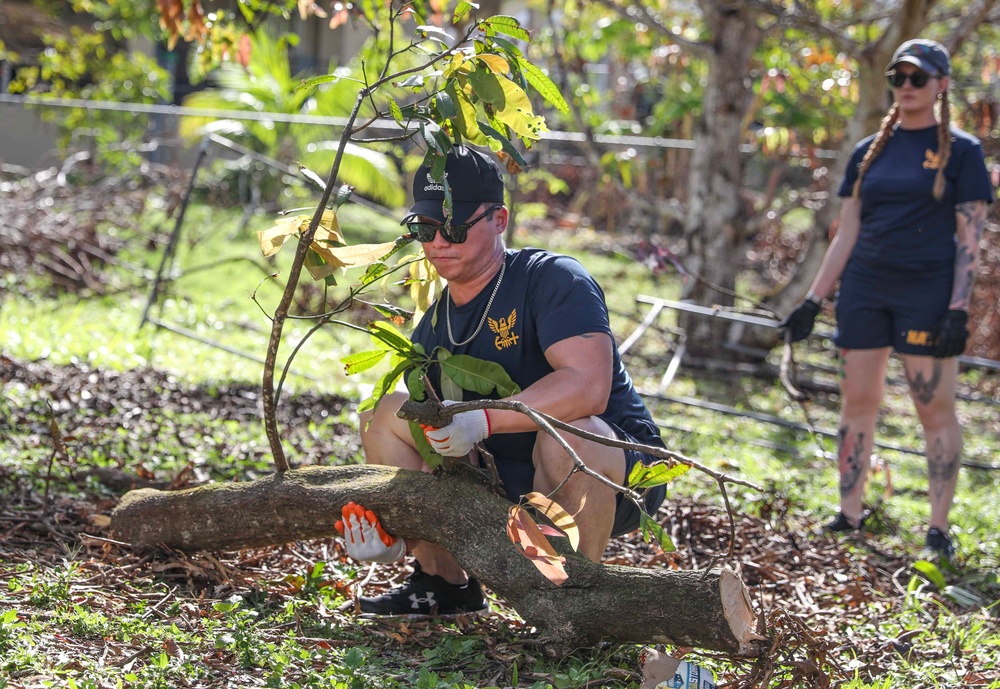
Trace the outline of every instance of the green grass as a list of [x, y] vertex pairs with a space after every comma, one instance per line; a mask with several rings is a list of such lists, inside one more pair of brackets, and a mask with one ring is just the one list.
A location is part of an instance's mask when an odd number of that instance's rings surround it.
[[[0, 686], [145, 687], [261, 685], [280, 687], [578, 687], [601, 680], [604, 686], [636, 686], [637, 647], [583, 649], [562, 659], [522, 645], [527, 633], [508, 609], [477, 625], [419, 623], [406, 630], [361, 622], [339, 608], [350, 601], [345, 584], [366, 576], [330, 554], [328, 542], [238, 554], [159, 554], [137, 561], [78, 537], [60, 553], [0, 563]], [[40, 386], [7, 385], [0, 400], [0, 423], [16, 409], [38, 409], [33, 427], [9, 428], [10, 438], [0, 440], [1, 499], [29, 493], [37, 515], [43, 494], [51, 501], [45, 513], [95, 503], [97, 515], [109, 511], [118, 495], [91, 479], [79, 481], [83, 469], [114, 468], [169, 481], [192, 471], [198, 480], [247, 480], [271, 471], [262, 430], [253, 415], [218, 418], [197, 409], [159, 409], [147, 399], [140, 428], [108, 428], [99, 415], [73, 416], [71, 399], [60, 403], [57, 418], [70, 448], [70, 457], [55, 457], [45, 432], [47, 392]], [[873, 600], [869, 622], [842, 629], [843, 639], [903, 639], [914, 652], [897, 654], [890, 668], [854, 668], [841, 653], [845, 688], [952, 686], [962, 682], [950, 653], [917, 651], [945, 648], [976, 660], [992, 686], [998, 688], [1000, 569], [1000, 472], [965, 468], [952, 515], [961, 568], [902, 572], [898, 579], [905, 592], [885, 591]], [[123, 372], [148, 366], [170, 373], [209, 395], [222, 395], [227, 386], [259, 386], [262, 365], [161, 328], [139, 325], [161, 253], [132, 242], [123, 268], [113, 274], [121, 290], [109, 296], [46, 298], [12, 289], [0, 298], [0, 353], [20, 361], [38, 360]], [[730, 490], [733, 508], [803, 537], [836, 508], [836, 463], [819, 455], [817, 441], [809, 433], [668, 401], [650, 401], [668, 447], [702, 463], [766, 487], [763, 494], [742, 487]], [[292, 250], [286, 246], [275, 266], [262, 260], [254, 234], [274, 219], [255, 215], [243, 226], [240, 213], [193, 204], [187, 216], [166, 298], [151, 313], [156, 319], [261, 358]], [[605, 288], [614, 311], [612, 324], [621, 340], [642, 316], [633, 296], [647, 293], [676, 299], [680, 287], [672, 277], [655, 279], [611, 238], [588, 231], [516, 237], [516, 244], [548, 247], [577, 255]], [[871, 530], [876, 548], [913, 557], [920, 551], [928, 512], [924, 460], [888, 449], [878, 454], [889, 463], [892, 490]], [[351, 378], [344, 376], [340, 357], [369, 345], [366, 336], [344, 327], [326, 326], [297, 355], [285, 393], [341, 395], [356, 404], [382, 368]], [[806, 412], [788, 398], [775, 379], [684, 368], [666, 392], [804, 423]], [[329, 412], [298, 428], [282, 428], [299, 461], [337, 463], [359, 461], [352, 405], [334, 409], [325, 397], [313, 405]], [[968, 460], [996, 465], [1000, 450], [996, 406], [961, 402]], [[879, 440], [918, 450], [922, 446], [911, 405], [902, 387], [890, 386], [879, 422]], [[650, 330], [629, 361], [638, 385], [653, 391], [670, 353], [661, 333]], [[348, 206], [341, 215], [346, 235], [353, 242], [389, 240], [398, 229], [394, 221]], [[721, 509], [723, 502], [714, 481], [691, 471], [671, 487], [671, 496]], [[837, 398], [820, 396], [808, 405], [808, 417], [818, 428], [837, 428]], [[136, 235], [170, 232], [173, 222], [154, 211]], [[395, 276], [378, 286], [380, 299], [397, 300], [404, 293]], [[996, 377], [973, 372], [962, 378], [968, 385], [996, 388]], [[888, 485], [884, 471], [869, 484], [869, 502], [876, 502]], [[301, 339], [308, 325], [298, 320], [286, 327], [286, 344]], [[698, 660], [723, 673], [733, 665], [707, 654]], [[344, 317], [362, 323], [375, 313], [358, 307]], [[805, 352], [808, 361], [833, 364], [827, 351]], [[342, 295], [355, 276], [347, 275], [331, 293]], [[309, 284], [310, 304], [317, 305], [322, 288]], [[824, 452], [836, 452], [833, 437], [818, 440]], [[666, 314], [659, 326], [673, 325], [674, 314]], [[0, 522], [7, 533], [18, 522]]]

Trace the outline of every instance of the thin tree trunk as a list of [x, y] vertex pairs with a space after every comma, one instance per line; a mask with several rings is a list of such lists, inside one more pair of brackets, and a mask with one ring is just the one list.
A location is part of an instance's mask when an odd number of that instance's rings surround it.
[[[732, 305], [736, 274], [743, 261], [744, 243], [749, 212], [740, 193], [744, 168], [743, 156], [739, 149], [743, 136], [743, 121], [753, 98], [750, 72], [751, 60], [763, 36], [763, 31], [757, 24], [755, 11], [739, 4], [702, 2], [706, 21], [711, 33], [708, 78], [704, 96], [703, 110], [695, 129], [695, 146], [691, 163], [690, 188], [685, 234], [688, 245], [686, 267], [695, 275], [685, 283], [681, 296], [700, 305]], [[695, 356], [720, 356], [718, 343], [724, 340], [726, 323], [718, 319], [687, 315], [681, 318], [681, 325], [687, 332], [688, 349]]]

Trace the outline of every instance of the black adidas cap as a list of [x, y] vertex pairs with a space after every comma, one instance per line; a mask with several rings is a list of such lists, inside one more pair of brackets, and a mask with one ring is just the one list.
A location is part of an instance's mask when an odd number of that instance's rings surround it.
[[[451, 190], [453, 207], [453, 223], [461, 224], [468, 220], [483, 203], [504, 203], [504, 187], [500, 167], [492, 157], [465, 146], [459, 146], [447, 155], [445, 174]], [[446, 219], [443, 207], [445, 197], [444, 186], [432, 178], [430, 166], [421, 166], [415, 173], [412, 187], [414, 202], [403, 221], [407, 222], [415, 216], [423, 216], [445, 223]]]

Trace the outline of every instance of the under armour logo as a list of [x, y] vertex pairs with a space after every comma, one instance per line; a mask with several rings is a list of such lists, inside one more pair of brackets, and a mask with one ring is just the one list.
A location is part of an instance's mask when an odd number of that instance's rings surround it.
[[429, 591], [426, 598], [420, 597], [413, 593], [409, 597], [412, 602], [411, 607], [416, 610], [421, 609], [421, 604], [427, 604], [428, 608], [433, 608], [436, 604], [434, 597], [434, 592]]

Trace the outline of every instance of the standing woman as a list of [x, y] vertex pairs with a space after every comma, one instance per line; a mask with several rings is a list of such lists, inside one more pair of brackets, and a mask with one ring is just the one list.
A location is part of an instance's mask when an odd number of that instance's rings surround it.
[[955, 551], [948, 534], [948, 515], [954, 496], [962, 453], [962, 438], [955, 408], [958, 361], [967, 341], [968, 304], [979, 261], [979, 243], [985, 222], [986, 206], [994, 197], [979, 140], [950, 125], [948, 96], [950, 60], [947, 50], [935, 41], [916, 39], [903, 43], [895, 52], [886, 73], [894, 100], [877, 133], [856, 145], [839, 192], [843, 200], [838, 231], [805, 300], [781, 323], [792, 343], [808, 337], [823, 301], [841, 282], [836, 300], [837, 333], [833, 342], [842, 350], [841, 409], [839, 432], [840, 512], [826, 527], [836, 532], [860, 529], [864, 524], [863, 497], [888, 359], [893, 348], [900, 356], [924, 436], [928, 469], [930, 512], [925, 555], [951, 559]]

